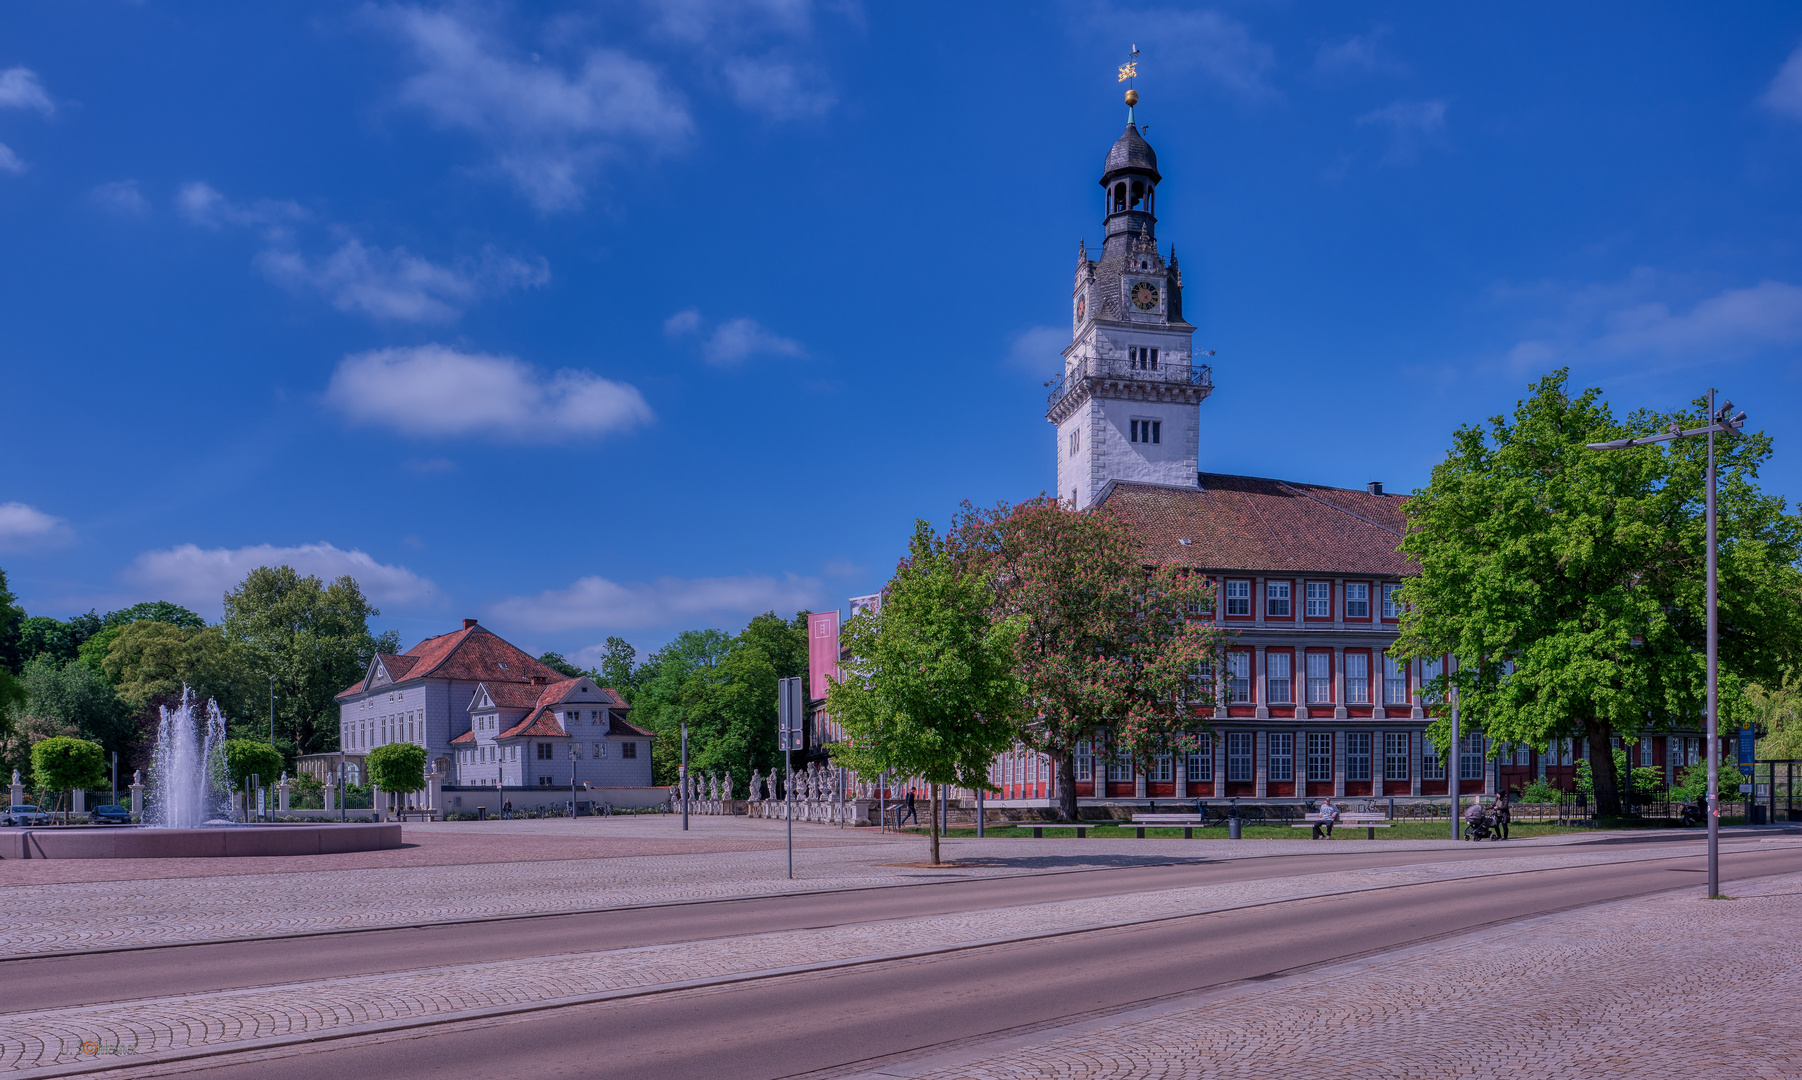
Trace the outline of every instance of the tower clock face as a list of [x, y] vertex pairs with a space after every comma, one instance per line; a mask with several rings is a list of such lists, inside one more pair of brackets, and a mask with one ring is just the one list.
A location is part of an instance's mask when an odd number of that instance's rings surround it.
[[1141, 281], [1133, 284], [1130, 290], [1130, 299], [1134, 308], [1140, 311], [1152, 311], [1157, 308], [1159, 300], [1159, 292], [1156, 286], [1150, 282]]

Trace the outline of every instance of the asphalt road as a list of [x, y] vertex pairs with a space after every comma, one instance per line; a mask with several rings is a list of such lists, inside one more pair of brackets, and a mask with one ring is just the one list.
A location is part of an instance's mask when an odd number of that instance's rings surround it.
[[[403, 970], [746, 935], [1176, 888], [1419, 863], [1489, 859], [1508, 853], [1506, 844], [1476, 843], [1443, 850], [1335, 853], [1299, 844], [1297, 854], [1213, 861], [1183, 856], [1180, 851], [1120, 857], [1118, 867], [793, 896], [729, 900], [464, 923], [0, 960], [0, 1010], [53, 1008]], [[1696, 835], [1664, 834], [1651, 843], [1694, 841]]]
[[[213, 1077], [314, 1078], [321, 1076], [581, 1076], [760, 1080], [855, 1064], [1042, 1023], [1067, 1021], [1208, 988], [1362, 956], [1502, 922], [1702, 883], [1703, 859], [1684, 856], [1417, 885], [1210, 914], [913, 960], [544, 1011], [493, 1021], [439, 1025], [396, 1036], [319, 1042], [289, 1056], [188, 1062], [183, 1070]], [[309, 949], [329, 950], [308, 973], [283, 970], [284, 978], [318, 977], [323, 968], [354, 972], [485, 958], [753, 932], [1251, 878], [1479, 855], [1475, 845], [1460, 852], [1329, 855], [1163, 866], [877, 890], [775, 901], [741, 901], [466, 927], [452, 936], [406, 931], [118, 954], [135, 981], [164, 975], [159, 987], [228, 985], [247, 973], [232, 966], [255, 957], [265, 983], [274, 949], [298, 963]], [[1724, 844], [1723, 880], [1802, 871], [1802, 849]], [[80, 965], [65, 959], [6, 963], [1, 975], [26, 974], [48, 994], [55, 971], [74, 972]], [[1655, 844], [1622, 853], [1639, 860], [1659, 853]], [[120, 997], [115, 969], [107, 997]], [[412, 942], [403, 963], [393, 950]]]

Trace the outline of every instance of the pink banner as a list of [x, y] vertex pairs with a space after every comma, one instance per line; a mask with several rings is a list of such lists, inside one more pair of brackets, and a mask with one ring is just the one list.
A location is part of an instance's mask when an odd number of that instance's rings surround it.
[[828, 691], [828, 677], [839, 678], [840, 637], [839, 630], [840, 612], [833, 611], [808, 615], [808, 657], [810, 697], [815, 700], [825, 699]]

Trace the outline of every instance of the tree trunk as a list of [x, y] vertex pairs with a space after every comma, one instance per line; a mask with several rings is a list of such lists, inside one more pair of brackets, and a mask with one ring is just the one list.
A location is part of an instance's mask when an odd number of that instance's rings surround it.
[[940, 784], [928, 783], [929, 811], [929, 832], [930, 861], [933, 866], [940, 865], [939, 812]]
[[1056, 777], [1058, 818], [1064, 821], [1078, 821], [1078, 808], [1073, 766], [1073, 754], [1067, 749], [1050, 752]]
[[1590, 753], [1590, 768], [1596, 803], [1595, 813], [1604, 816], [1619, 816], [1622, 812], [1619, 786], [1608, 727], [1601, 720], [1590, 719], [1583, 722]]

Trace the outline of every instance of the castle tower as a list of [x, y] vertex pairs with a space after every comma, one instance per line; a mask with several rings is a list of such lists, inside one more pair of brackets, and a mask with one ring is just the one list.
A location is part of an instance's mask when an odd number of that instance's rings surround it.
[[1079, 509], [1093, 504], [1112, 480], [1123, 480], [1197, 489], [1199, 405], [1212, 390], [1210, 368], [1196, 363], [1191, 342], [1195, 328], [1182, 319], [1181, 276], [1173, 247], [1167, 260], [1159, 253], [1155, 235], [1155, 198], [1160, 179], [1154, 152], [1130, 118], [1127, 127], [1107, 155], [1100, 183], [1104, 194], [1104, 243], [1099, 259], [1091, 260], [1081, 244], [1072, 299], [1072, 342], [1064, 351], [1064, 370], [1049, 393], [1047, 419], [1057, 428], [1058, 496]]

